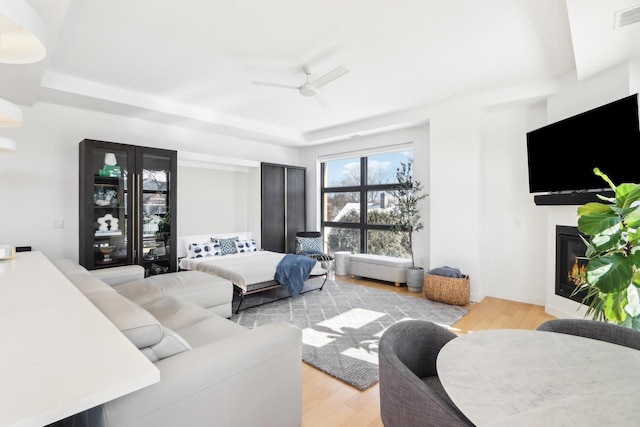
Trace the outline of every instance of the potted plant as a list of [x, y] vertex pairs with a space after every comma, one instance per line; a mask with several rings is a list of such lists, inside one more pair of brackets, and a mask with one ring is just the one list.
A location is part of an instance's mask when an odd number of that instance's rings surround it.
[[584, 239], [587, 246], [586, 255], [588, 261], [581, 285], [574, 292], [587, 291], [583, 301], [588, 307], [586, 315], [591, 315], [593, 319], [605, 321], [640, 330], [640, 299], [638, 290], [640, 283], [640, 184], [624, 183], [617, 186], [603, 173], [596, 167], [594, 173], [604, 179], [615, 193], [615, 197], [609, 198], [599, 195], [599, 199], [606, 203], [594, 202], [586, 204], [578, 208], [578, 229], [590, 239]]
[[411, 256], [412, 266], [407, 269], [407, 285], [410, 291], [415, 292], [421, 292], [424, 284], [424, 269], [421, 267], [416, 267], [413, 246], [413, 233], [419, 231], [424, 228], [421, 218], [419, 206], [419, 202], [427, 196], [422, 192], [423, 187], [420, 181], [414, 181], [412, 172], [413, 168], [413, 160], [406, 162], [402, 162], [396, 171], [396, 175], [398, 186], [390, 192], [395, 200], [393, 215], [395, 223], [394, 229], [407, 234], [409, 250]]

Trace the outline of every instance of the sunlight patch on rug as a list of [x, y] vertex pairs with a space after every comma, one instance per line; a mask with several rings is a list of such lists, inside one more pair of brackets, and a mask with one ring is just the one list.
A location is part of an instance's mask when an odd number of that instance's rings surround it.
[[[378, 382], [378, 344], [380, 337], [388, 327], [397, 322], [408, 319], [419, 319], [428, 320], [446, 327], [452, 325], [468, 312], [467, 308], [430, 301], [422, 297], [406, 295], [365, 286], [336, 281], [327, 281], [323, 290], [304, 293], [295, 298], [287, 298], [256, 307], [244, 309], [230, 319], [241, 325], [251, 328], [275, 321], [286, 321], [298, 327], [303, 331], [302, 357], [304, 362], [360, 390], [364, 390]], [[305, 285], [305, 290], [319, 288], [323, 279], [317, 278], [308, 281]], [[251, 296], [247, 297], [246, 306], [269, 300], [269, 294], [256, 296], [255, 302], [250, 301]]]

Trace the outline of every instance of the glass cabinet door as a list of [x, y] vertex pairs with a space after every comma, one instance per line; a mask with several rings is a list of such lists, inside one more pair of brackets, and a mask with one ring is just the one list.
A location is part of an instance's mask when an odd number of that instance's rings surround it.
[[174, 237], [172, 231], [172, 215], [175, 208], [175, 195], [173, 188], [175, 178], [172, 173], [175, 168], [175, 156], [162, 150], [140, 148], [138, 152], [138, 169], [140, 185], [139, 203], [141, 239], [138, 250], [140, 262], [144, 267], [147, 275], [157, 274], [174, 271], [172, 250]]
[[129, 167], [132, 163], [131, 150], [121, 149], [116, 146], [96, 145], [85, 153], [84, 178], [88, 184], [85, 188], [85, 193], [84, 212], [81, 212], [81, 226], [85, 230], [82, 237], [85, 241], [80, 256], [84, 258], [84, 265], [91, 269], [110, 267], [131, 264], [133, 260], [130, 243], [129, 213]]
[[95, 140], [83, 140], [80, 145], [80, 263], [89, 270], [134, 264], [143, 265], [146, 275], [177, 271], [177, 260], [173, 251], [177, 238], [175, 231], [177, 204], [175, 194], [177, 159], [177, 151], [152, 148]]

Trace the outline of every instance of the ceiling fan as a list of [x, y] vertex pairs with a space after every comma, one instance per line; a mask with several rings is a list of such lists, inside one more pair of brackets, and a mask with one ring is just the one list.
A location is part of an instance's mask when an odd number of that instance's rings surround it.
[[319, 104], [324, 108], [328, 108], [329, 106], [323, 98], [317, 93], [317, 89], [331, 82], [348, 73], [350, 71], [342, 66], [340, 66], [319, 77], [312, 79], [312, 74], [309, 66], [304, 66], [302, 70], [306, 75], [306, 82], [299, 86], [259, 81], [252, 81], [253, 84], [259, 85], [292, 89], [297, 89], [302, 96], [314, 97]]

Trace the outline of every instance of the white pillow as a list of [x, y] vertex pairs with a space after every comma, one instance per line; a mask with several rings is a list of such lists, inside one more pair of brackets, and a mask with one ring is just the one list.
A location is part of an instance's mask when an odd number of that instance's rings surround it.
[[254, 252], [258, 251], [257, 245], [254, 239], [235, 239], [234, 242], [236, 249], [236, 253], [243, 253]]
[[188, 258], [200, 258], [221, 255], [220, 246], [219, 242], [213, 238], [212, 241], [206, 242], [194, 242], [189, 244], [189, 248], [187, 254]]

